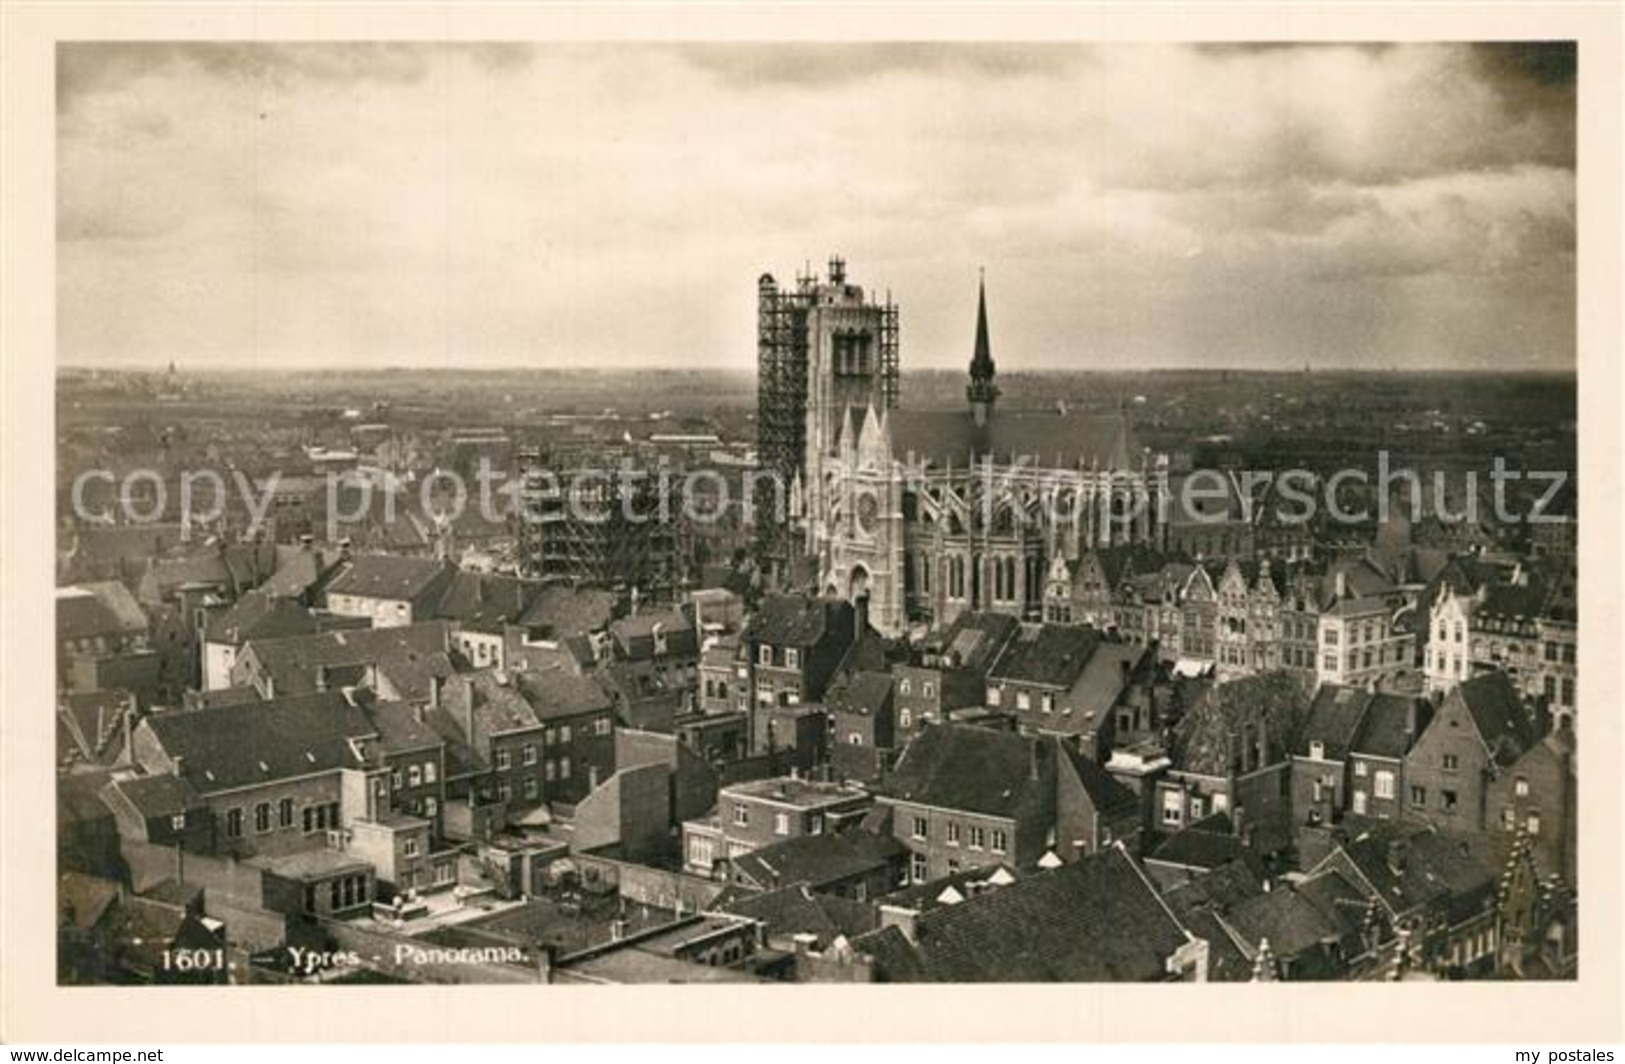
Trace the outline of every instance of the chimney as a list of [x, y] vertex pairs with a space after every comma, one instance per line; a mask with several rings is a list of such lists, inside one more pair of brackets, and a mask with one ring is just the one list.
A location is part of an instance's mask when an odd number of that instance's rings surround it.
[[1040, 779], [1040, 744], [1042, 740], [1035, 740], [1029, 742], [1030, 764], [1030, 779], [1036, 781]]
[[[122, 724], [124, 759], [125, 763], [133, 766], [135, 762], [133, 747], [133, 731], [136, 721], [137, 710], [132, 706], [125, 711], [122, 718]], [[135, 700], [132, 695], [131, 702]]]
[[313, 549], [314, 541], [313, 535], [309, 533], [299, 535], [299, 543], [302, 550], [309, 551]]
[[794, 944], [794, 953], [798, 956], [807, 956], [817, 940], [817, 935], [809, 932], [798, 932], [791, 937]]
[[1404, 735], [1405, 741], [1405, 751], [1408, 752], [1416, 734], [1417, 724], [1417, 709], [1415, 699], [1407, 699], [1406, 718], [1406, 723]]
[[1348, 597], [1347, 575], [1345, 570], [1339, 569], [1335, 574], [1334, 580], [1335, 594], [1335, 598], [1339, 601]]
[[173, 775], [178, 778], [183, 777], [184, 773], [184, 757], [181, 755], [176, 755], [171, 758]]

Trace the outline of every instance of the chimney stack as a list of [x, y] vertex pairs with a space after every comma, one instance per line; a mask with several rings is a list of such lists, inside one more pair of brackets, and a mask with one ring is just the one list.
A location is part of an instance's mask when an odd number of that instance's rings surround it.
[[171, 758], [172, 766], [172, 772], [175, 777], [180, 778], [184, 776], [184, 757], [181, 755], [176, 755]]
[[430, 677], [429, 704], [431, 708], [440, 709], [443, 703], [445, 680], [443, 676], [435, 675]]
[[1339, 569], [1335, 574], [1334, 580], [1335, 594], [1335, 598], [1340, 601], [1348, 597], [1347, 575], [1345, 570]]

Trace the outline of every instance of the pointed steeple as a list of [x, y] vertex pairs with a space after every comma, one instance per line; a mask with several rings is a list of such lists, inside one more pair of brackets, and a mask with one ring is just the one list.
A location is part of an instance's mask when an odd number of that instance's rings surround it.
[[992, 357], [987, 320], [985, 289], [985, 276], [979, 276], [978, 305], [974, 353], [969, 368], [969, 380], [966, 394], [975, 420], [978, 426], [985, 424], [998, 393], [995, 383], [995, 365]]
[[1133, 468], [1132, 454], [1129, 441], [1129, 423], [1126, 404], [1120, 399], [1118, 406], [1117, 417], [1108, 468], [1113, 471], [1127, 471]]

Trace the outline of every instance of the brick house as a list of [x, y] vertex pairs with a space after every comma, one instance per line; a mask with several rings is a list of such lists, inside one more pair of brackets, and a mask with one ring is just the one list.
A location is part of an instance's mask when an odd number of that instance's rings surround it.
[[343, 773], [367, 768], [378, 752], [378, 731], [361, 710], [335, 691], [306, 696], [149, 716], [137, 726], [131, 738], [136, 761], [149, 775], [173, 775], [184, 781], [208, 809], [213, 822], [212, 847], [215, 854], [279, 856], [328, 846], [329, 832], [343, 830]]
[[1405, 759], [1405, 817], [1459, 832], [1483, 832], [1487, 826], [1487, 788], [1539, 741], [1541, 729], [1535, 716], [1505, 673], [1484, 673], [1457, 686], [1445, 698]]
[[1094, 763], [1052, 736], [1032, 737], [961, 724], [942, 724], [929, 727], [911, 742], [876, 800], [890, 811], [893, 835], [910, 851], [909, 879], [917, 884], [970, 869], [1009, 865], [1018, 869], [1036, 868], [1044, 858], [1071, 860], [1120, 840], [1136, 843], [1140, 820], [1139, 798]]
[[744, 707], [753, 714], [752, 752], [765, 752], [771, 745], [767, 719], [756, 711], [760, 708], [822, 701], [827, 686], [859, 636], [858, 612], [849, 601], [831, 598], [816, 599], [800, 596], [774, 595], [766, 597], [746, 627], [739, 645], [745, 673], [735, 697], [745, 698]]

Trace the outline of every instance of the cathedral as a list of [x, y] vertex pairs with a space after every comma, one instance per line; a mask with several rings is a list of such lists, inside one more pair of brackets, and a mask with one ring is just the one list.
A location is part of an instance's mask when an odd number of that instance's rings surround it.
[[1065, 409], [1013, 410], [1000, 405], [983, 281], [979, 285], [973, 351], [962, 409], [906, 410], [899, 401], [896, 305], [872, 300], [846, 280], [844, 263], [835, 258], [826, 279], [803, 275], [794, 289], [781, 292], [770, 274], [759, 281], [759, 428], [763, 465], [776, 466], [790, 478], [791, 545], [815, 566], [819, 591], [865, 604], [870, 624], [892, 637], [950, 623], [967, 609], [1042, 619], [1046, 575], [1057, 558], [1074, 563], [1092, 548], [1129, 544], [1161, 545], [1164, 522], [1158, 519], [1167, 493], [1168, 459], [1137, 446], [1123, 409], [1106, 416]]

